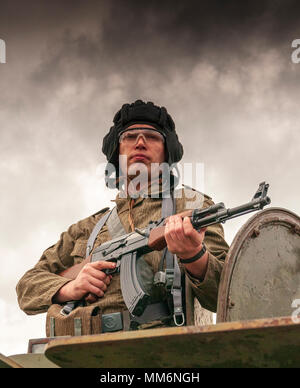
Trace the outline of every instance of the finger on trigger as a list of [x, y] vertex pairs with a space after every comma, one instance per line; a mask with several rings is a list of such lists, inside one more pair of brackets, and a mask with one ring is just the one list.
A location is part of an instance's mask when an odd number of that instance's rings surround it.
[[100, 260], [96, 262], [95, 263], [94, 267], [101, 270], [104, 269], [114, 269], [116, 267], [116, 263], [115, 262]]

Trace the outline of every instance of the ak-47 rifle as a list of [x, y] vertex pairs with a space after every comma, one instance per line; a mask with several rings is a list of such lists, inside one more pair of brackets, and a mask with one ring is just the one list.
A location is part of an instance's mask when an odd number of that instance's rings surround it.
[[[82, 268], [87, 263], [102, 260], [116, 262], [116, 268], [113, 270], [103, 270], [107, 275], [120, 270], [120, 276], [121, 288], [124, 301], [130, 313], [134, 316], [141, 316], [147, 305], [150, 295], [143, 289], [138, 280], [136, 268], [136, 260], [145, 254], [155, 250], [159, 251], [167, 246], [164, 235], [165, 223], [166, 219], [162, 218], [157, 221], [151, 222], [145, 229], [141, 230], [136, 228], [134, 232], [122, 236], [108, 241], [95, 249], [92, 254], [81, 263], [75, 265], [59, 274], [62, 276], [71, 279], [75, 279]], [[207, 208], [201, 209], [188, 210], [178, 214], [183, 218], [187, 216], [191, 218], [191, 223], [196, 230], [218, 223], [224, 223], [228, 220], [248, 213], [260, 210], [271, 202], [270, 198], [267, 195], [269, 185], [264, 182], [262, 182], [251, 201], [245, 204], [232, 208], [226, 208], [223, 202], [215, 204]]]

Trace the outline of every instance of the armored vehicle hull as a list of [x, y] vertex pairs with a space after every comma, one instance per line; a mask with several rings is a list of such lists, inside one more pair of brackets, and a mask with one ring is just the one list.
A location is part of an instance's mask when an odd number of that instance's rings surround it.
[[202, 319], [195, 319], [197, 326], [176, 327], [124, 332], [107, 333], [98, 335], [67, 337], [31, 341], [28, 354], [6, 357], [0, 354], [0, 367], [55, 367], [82, 368], [87, 367], [100, 368], [142, 368], [157, 367], [161, 368], [242, 367], [300, 367], [300, 320], [296, 307], [300, 307], [300, 218], [295, 214], [282, 208], [269, 208], [258, 213], [249, 219], [234, 238], [227, 256], [220, 283], [216, 324], [207, 324], [209, 320], [205, 321], [203, 311], [198, 311]]

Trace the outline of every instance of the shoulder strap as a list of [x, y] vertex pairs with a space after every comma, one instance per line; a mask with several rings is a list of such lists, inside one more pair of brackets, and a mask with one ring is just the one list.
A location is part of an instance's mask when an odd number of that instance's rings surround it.
[[[163, 253], [162, 260], [166, 260], [166, 274], [167, 280], [170, 276], [172, 282], [171, 288], [171, 292], [173, 299], [173, 305], [174, 309], [173, 316], [174, 322], [176, 326], [180, 326], [184, 325], [185, 321], [184, 316], [182, 305], [182, 292], [181, 277], [181, 273], [176, 255], [173, 255], [166, 247]], [[169, 216], [174, 214], [176, 210], [175, 205], [175, 201], [172, 195], [169, 197], [164, 197], [162, 201], [162, 217], [165, 218]]]
[[[189, 299], [189, 303], [186, 303], [186, 315], [187, 325], [202, 325], [209, 324], [213, 323], [213, 317], [212, 312], [207, 310], [202, 307], [198, 299], [195, 295], [192, 287], [188, 285], [189, 281], [186, 281], [186, 291], [185, 296]], [[188, 192], [190, 193], [186, 196], [189, 198], [193, 197], [193, 200], [187, 200], [186, 205], [186, 209], [202, 208], [204, 204], [205, 199], [212, 199], [207, 195], [186, 185], [185, 184], [183, 189], [185, 193]], [[190, 195], [193, 193], [195, 196]]]
[[111, 214], [107, 221], [107, 225], [109, 233], [112, 239], [119, 237], [127, 233], [125, 230], [125, 229], [120, 220], [119, 216], [117, 212], [117, 207], [114, 207], [111, 212]]
[[124, 234], [126, 234], [126, 232], [121, 222], [117, 213], [117, 209], [115, 206], [114, 208], [104, 215], [98, 222], [95, 226], [89, 238], [87, 243], [86, 256], [87, 258], [89, 256], [93, 248], [95, 240], [96, 240], [98, 234], [104, 225], [107, 223], [108, 229], [112, 239], [113, 238], [118, 237]]
[[92, 251], [94, 244], [98, 234], [107, 221], [111, 214], [114, 209], [112, 209], [102, 217], [101, 218], [95, 226], [92, 232], [89, 237], [87, 244], [86, 253], [86, 257], [88, 257]]

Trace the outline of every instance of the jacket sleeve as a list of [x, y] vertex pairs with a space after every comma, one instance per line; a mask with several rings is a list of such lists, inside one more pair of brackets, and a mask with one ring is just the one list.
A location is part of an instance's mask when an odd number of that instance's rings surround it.
[[224, 239], [224, 233], [221, 225], [217, 224], [218, 225], [209, 226], [206, 231], [204, 241], [208, 251], [208, 267], [204, 278], [202, 281], [194, 277], [186, 270], [187, 280], [202, 307], [211, 311], [216, 312], [217, 308], [218, 292], [221, 274], [229, 247]]
[[[208, 267], [205, 276], [203, 280], [194, 277], [185, 269], [188, 284], [192, 289], [195, 295], [199, 301], [202, 307], [211, 311], [216, 312], [217, 308], [218, 292], [221, 275], [225, 259], [229, 249], [229, 247], [224, 238], [224, 230], [221, 224], [217, 224], [208, 226], [205, 235], [204, 242], [208, 251]], [[203, 209], [214, 204], [210, 197], [197, 192], [197, 196], [202, 195]]]
[[60, 288], [70, 281], [58, 275], [62, 271], [80, 262], [84, 259], [87, 240], [90, 233], [93, 227], [99, 219], [97, 216], [100, 212], [69, 227], [66, 232], [62, 233], [58, 242], [44, 251], [38, 263], [31, 269], [25, 273], [16, 286], [18, 301], [20, 307], [27, 315], [32, 315], [46, 312], [52, 303], [52, 298]]
[[46, 312], [49, 307], [52, 303], [52, 298], [61, 287], [70, 280], [63, 278], [57, 274], [73, 264], [73, 262], [71, 254], [75, 246], [74, 231], [74, 227], [70, 227], [67, 232], [62, 233], [58, 242], [44, 251], [38, 263], [31, 269], [27, 271], [19, 281], [16, 288], [19, 306], [24, 312], [30, 315]]

